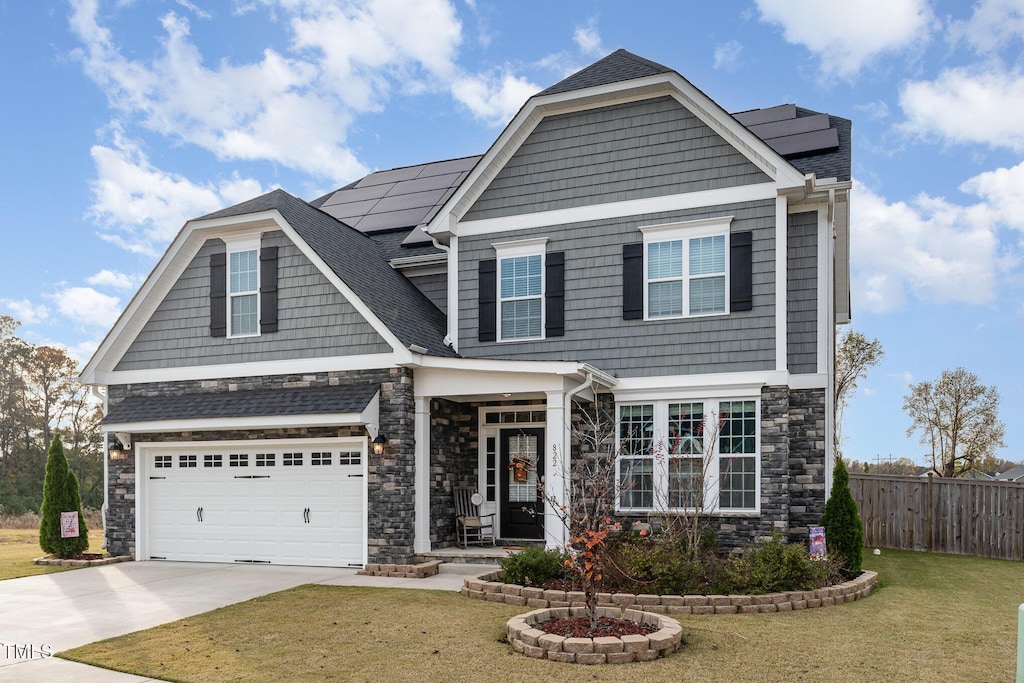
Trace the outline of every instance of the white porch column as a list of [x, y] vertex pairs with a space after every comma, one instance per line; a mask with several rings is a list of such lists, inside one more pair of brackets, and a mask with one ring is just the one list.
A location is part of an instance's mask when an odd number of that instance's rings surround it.
[[430, 552], [431, 548], [429, 525], [430, 519], [430, 403], [430, 397], [415, 397], [415, 419], [414, 434], [415, 438], [414, 457], [415, 466], [414, 479], [415, 494], [414, 499], [414, 553]]
[[547, 441], [545, 467], [545, 493], [553, 500], [546, 502], [544, 510], [544, 523], [546, 546], [564, 548], [567, 541], [567, 530], [551, 505], [561, 506], [568, 504], [569, 477], [571, 464], [570, 455], [570, 443], [568, 425], [568, 416], [565, 412], [565, 391], [550, 391], [545, 393], [547, 401], [546, 414], [546, 437]]

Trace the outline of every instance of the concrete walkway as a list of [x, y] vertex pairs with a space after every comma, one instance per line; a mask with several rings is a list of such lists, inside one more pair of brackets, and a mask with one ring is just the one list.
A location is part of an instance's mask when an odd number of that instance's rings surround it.
[[155, 680], [105, 670], [44, 655], [149, 628], [245, 600], [305, 584], [393, 587], [459, 591], [465, 577], [493, 570], [493, 565], [443, 565], [444, 572], [422, 580], [358, 576], [353, 569], [193, 563], [153, 561], [108, 565], [58, 573], [0, 581], [0, 680], [21, 683], [50, 683], [69, 682], [126, 683]]

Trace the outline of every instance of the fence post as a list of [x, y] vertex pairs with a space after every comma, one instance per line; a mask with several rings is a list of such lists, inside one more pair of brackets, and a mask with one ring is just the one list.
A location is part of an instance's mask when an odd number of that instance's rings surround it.
[[933, 473], [928, 471], [927, 476], [926, 511], [925, 521], [927, 532], [927, 547], [929, 552], [934, 552], [934, 533], [932, 519], [932, 489]]
[[1020, 604], [1018, 611], [1018, 628], [1017, 657], [1016, 683], [1024, 683], [1024, 604]]

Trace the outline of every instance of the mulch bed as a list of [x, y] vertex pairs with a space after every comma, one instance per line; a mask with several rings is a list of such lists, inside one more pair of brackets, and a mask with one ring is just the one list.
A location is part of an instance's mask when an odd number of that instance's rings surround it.
[[631, 620], [608, 617], [599, 617], [597, 621], [597, 628], [591, 631], [589, 617], [574, 617], [576, 618], [552, 620], [536, 624], [536, 628], [550, 634], [571, 638], [618, 637], [626, 635], [647, 635], [660, 629], [656, 626]]

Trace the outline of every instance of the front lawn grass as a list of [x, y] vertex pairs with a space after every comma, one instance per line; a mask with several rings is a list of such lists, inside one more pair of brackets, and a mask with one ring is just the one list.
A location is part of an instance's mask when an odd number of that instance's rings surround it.
[[[69, 570], [74, 568], [34, 565], [31, 560], [47, 555], [39, 546], [38, 529], [12, 529], [0, 528], [0, 580]], [[103, 529], [91, 529], [89, 533], [90, 545], [90, 552], [98, 552], [103, 542]]]
[[1024, 563], [884, 550], [882, 557], [867, 556], [864, 568], [879, 571], [883, 586], [868, 598], [851, 604], [787, 613], [682, 617], [686, 647], [665, 659], [649, 663], [591, 667], [533, 660], [512, 652], [510, 646], [500, 643], [506, 619], [527, 609], [471, 600], [454, 593], [309, 585], [281, 592], [155, 628], [61, 653], [62, 657], [140, 675], [175, 681], [566, 681], [699, 681], [708, 683], [818, 681], [861, 683], [907, 681], [996, 682], [1014, 679], [1017, 605], [1024, 602]]

